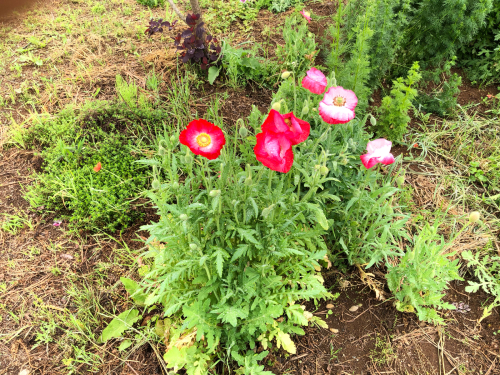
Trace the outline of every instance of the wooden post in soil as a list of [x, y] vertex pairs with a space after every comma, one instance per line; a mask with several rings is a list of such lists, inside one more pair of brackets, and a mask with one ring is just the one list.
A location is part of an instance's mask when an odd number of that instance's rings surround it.
[[[201, 9], [198, 0], [190, 0], [190, 2], [192, 9], [193, 14], [200, 14], [200, 19], [196, 22], [200, 22], [201, 18]], [[174, 3], [173, 0], [167, 0], [170, 5], [174, 11], [184, 23], [186, 22], [185, 17], [180, 10]]]

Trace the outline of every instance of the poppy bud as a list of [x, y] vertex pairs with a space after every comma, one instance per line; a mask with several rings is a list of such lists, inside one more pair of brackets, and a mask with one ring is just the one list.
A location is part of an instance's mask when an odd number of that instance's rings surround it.
[[191, 243], [189, 246], [191, 250], [195, 251], [199, 248], [198, 247], [195, 243]]
[[177, 139], [176, 135], [172, 135], [170, 138], [170, 142], [172, 142], [172, 143], [176, 141]]
[[292, 74], [288, 71], [286, 71], [282, 73], [281, 77], [282, 79], [286, 79]]
[[473, 223], [478, 221], [480, 218], [480, 213], [476, 211], [475, 211], [471, 213], [469, 217], [469, 221]]
[[158, 155], [163, 156], [165, 155], [165, 149], [161, 146], [159, 146], [158, 153]]
[[272, 204], [272, 205], [268, 207], [263, 209], [262, 212], [262, 216], [265, 218], [267, 218], [273, 208], [274, 208], [275, 204]]
[[237, 202], [236, 200], [232, 200], [231, 204], [234, 206], [238, 203]]
[[391, 215], [395, 212], [394, 211], [391, 205], [389, 204], [388, 204], [385, 211], [385, 215]]
[[248, 131], [245, 127], [241, 127], [239, 130], [239, 134], [242, 138], [246, 138], [248, 135]]
[[244, 185], [250, 186], [252, 183], [252, 177], [250, 176], [246, 178], [244, 182], [246, 184]]
[[281, 104], [280, 102], [276, 102], [272, 105], [272, 109], [273, 109], [279, 112], [281, 108]]
[[155, 179], [152, 183], [152, 185], [153, 189], [158, 190], [160, 187], [161, 186], [159, 181]]
[[182, 214], [178, 217], [183, 221], [187, 221], [188, 220], [188, 216], [186, 214]]
[[191, 164], [193, 162], [193, 158], [192, 155], [188, 154], [185, 156], [185, 160], [186, 164]]
[[211, 190], [209, 194], [210, 197], [214, 198], [220, 196], [221, 192], [221, 190]]
[[377, 122], [375, 117], [371, 115], [370, 118], [370, 122], [372, 126], [374, 126], [378, 123]]
[[325, 176], [328, 175], [329, 171], [329, 169], [325, 166], [321, 166], [320, 171], [321, 175]]
[[308, 103], [306, 102], [303, 107], [302, 110], [301, 114], [303, 115], [303, 116], [308, 114], [309, 112], [309, 110]]
[[402, 186], [405, 182], [405, 178], [404, 176], [400, 176], [398, 177], [397, 177], [396, 181], [398, 185], [398, 186]]
[[186, 163], [186, 160], [184, 155], [181, 155], [179, 158], [179, 159], [181, 163]]
[[318, 164], [317, 165], [316, 164], [314, 168], [317, 170], [318, 170], [322, 167]]
[[294, 177], [294, 184], [297, 186], [299, 184], [300, 180], [300, 175], [298, 174], [297, 173]]
[[176, 180], [174, 183], [173, 181], [172, 188], [174, 190], [178, 190], [180, 185], [179, 184]]

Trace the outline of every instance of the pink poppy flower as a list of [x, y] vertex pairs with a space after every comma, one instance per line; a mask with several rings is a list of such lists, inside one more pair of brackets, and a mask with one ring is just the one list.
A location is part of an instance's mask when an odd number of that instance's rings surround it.
[[305, 11], [300, 11], [300, 15], [301, 13], [306, 20], [307, 18], [308, 23], [310, 23], [312, 19], [309, 12]]
[[270, 113], [262, 125], [261, 128], [263, 132], [270, 132], [282, 134], [291, 140], [292, 145], [296, 145], [307, 139], [310, 133], [310, 124], [294, 116], [293, 112], [287, 114], [281, 115], [278, 111], [271, 109]]
[[323, 100], [319, 103], [319, 112], [324, 121], [330, 124], [340, 124], [347, 123], [355, 117], [355, 113], [354, 110], [358, 102], [358, 99], [353, 91], [344, 89], [340, 86], [332, 87], [325, 93]]
[[294, 157], [292, 149], [292, 142], [282, 133], [265, 132], [257, 134], [257, 143], [254, 148], [254, 152], [258, 161], [259, 161], [264, 165], [272, 170], [284, 173], [288, 172], [293, 164]]
[[313, 67], [308, 71], [306, 76], [302, 79], [302, 86], [314, 94], [321, 94], [324, 92], [327, 85], [327, 79], [323, 73], [317, 69]]
[[225, 137], [221, 129], [215, 125], [203, 119], [191, 121], [185, 130], [182, 131], [179, 137], [180, 143], [189, 147], [191, 151], [195, 154], [203, 156], [210, 160], [216, 159], [220, 154], [222, 148], [225, 144]]
[[376, 165], [377, 163], [381, 163], [387, 165], [394, 163], [395, 160], [393, 155], [390, 153], [392, 142], [382, 138], [371, 141], [367, 143], [367, 149], [368, 153], [360, 156], [362, 162], [365, 167], [369, 169]]

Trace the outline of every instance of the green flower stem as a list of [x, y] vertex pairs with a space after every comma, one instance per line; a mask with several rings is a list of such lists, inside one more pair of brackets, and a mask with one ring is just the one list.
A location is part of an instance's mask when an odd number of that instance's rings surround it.
[[272, 187], [273, 172], [270, 168], [269, 170], [269, 174], [268, 189], [268, 194], [271, 194], [272, 190], [271, 191]]

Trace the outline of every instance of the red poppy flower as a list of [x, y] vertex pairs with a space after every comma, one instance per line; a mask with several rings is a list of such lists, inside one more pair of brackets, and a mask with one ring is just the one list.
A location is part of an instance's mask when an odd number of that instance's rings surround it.
[[225, 137], [221, 129], [215, 125], [203, 119], [198, 119], [190, 122], [186, 129], [182, 131], [179, 137], [180, 143], [189, 147], [191, 151], [195, 154], [203, 156], [210, 160], [216, 159], [220, 154], [221, 149], [225, 144]]
[[257, 134], [257, 143], [254, 150], [257, 160], [259, 161], [267, 167], [275, 171], [286, 173], [291, 169], [294, 157], [292, 149], [292, 142], [287, 136], [282, 133], [265, 132]]
[[98, 162], [94, 168], [92, 169], [96, 172], [99, 172], [100, 171], [102, 167], [101, 162]]
[[270, 113], [262, 125], [261, 128], [263, 132], [270, 132], [282, 134], [291, 140], [292, 145], [296, 145], [307, 139], [310, 133], [310, 124], [302, 120], [295, 117], [292, 112], [287, 114], [282, 115], [274, 109], [271, 109]]

